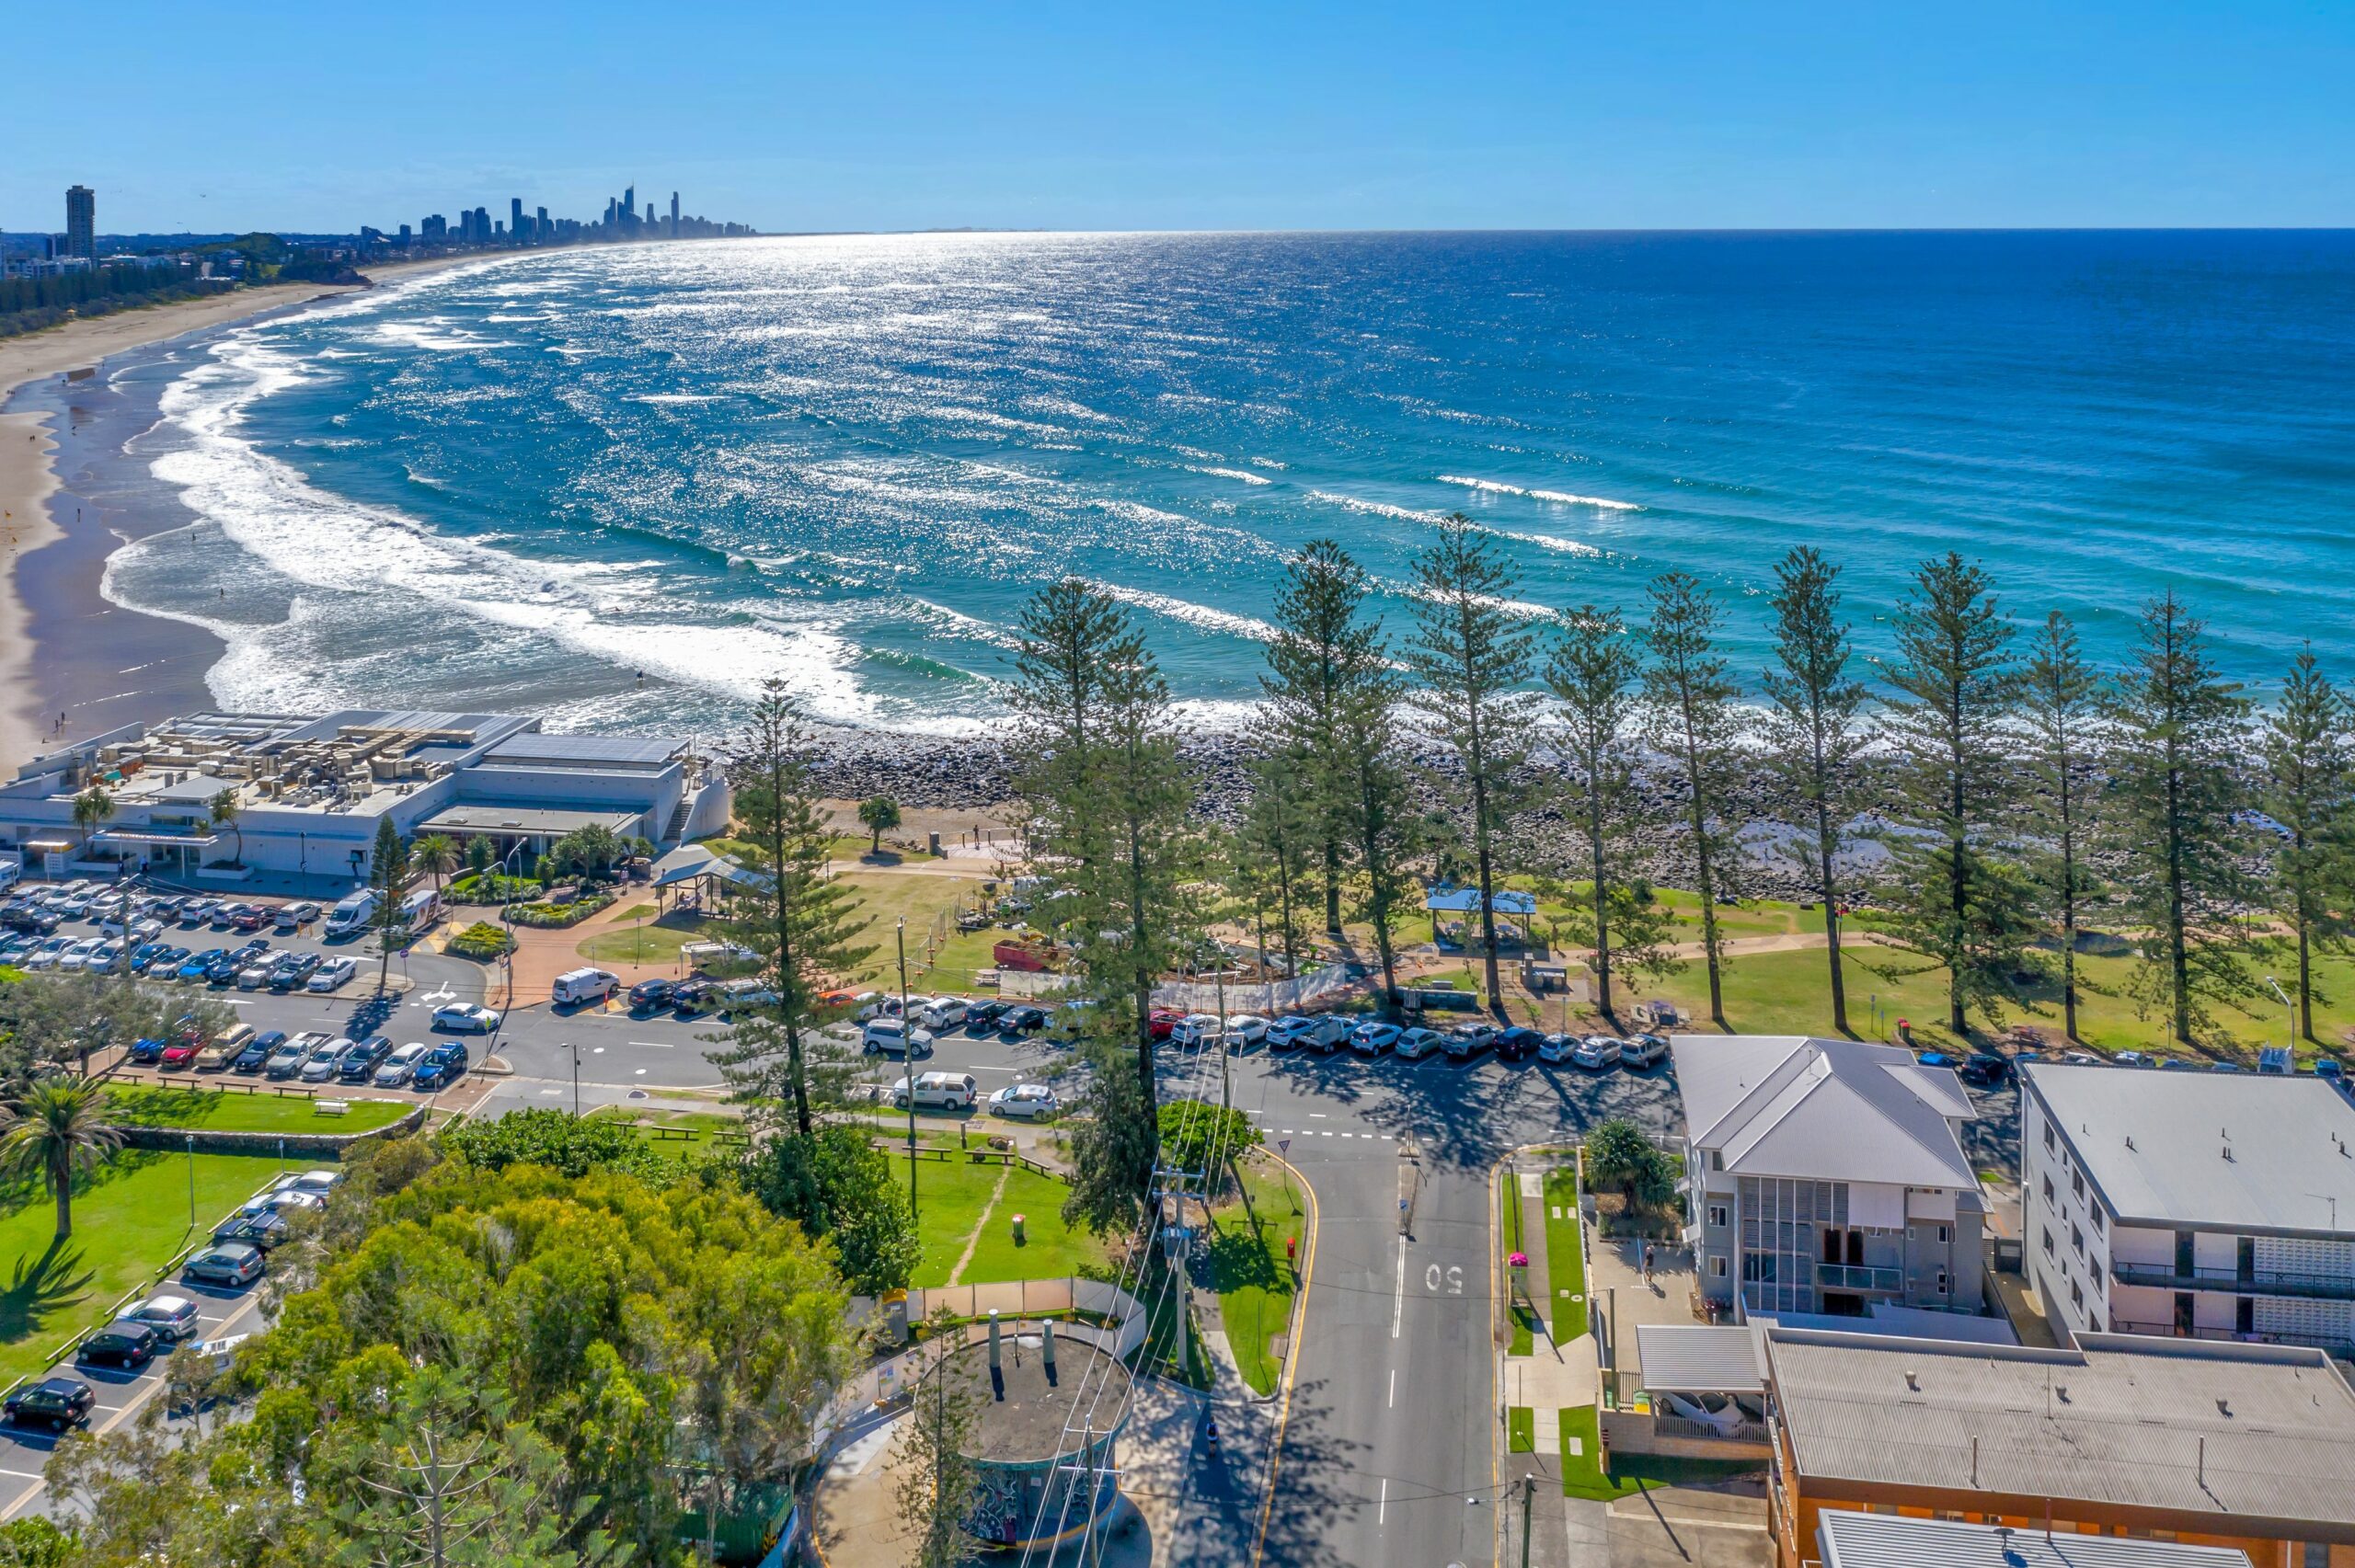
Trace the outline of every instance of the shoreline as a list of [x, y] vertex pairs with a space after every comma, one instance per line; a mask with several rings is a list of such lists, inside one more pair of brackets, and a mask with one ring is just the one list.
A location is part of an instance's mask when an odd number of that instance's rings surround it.
[[[204, 690], [204, 675], [222, 652], [218, 640], [197, 625], [121, 609], [100, 590], [108, 562], [122, 544], [157, 530], [157, 521], [135, 507], [76, 506], [72, 521], [60, 521], [82, 470], [75, 464], [75, 436], [103, 412], [93, 406], [110, 390], [99, 369], [112, 360], [364, 290], [353, 286], [299, 283], [269, 286], [79, 320], [0, 342], [0, 544], [5, 544], [5, 591], [0, 591], [0, 780], [40, 752], [55, 706], [111, 709], [111, 721], [159, 717]], [[493, 258], [470, 255], [379, 267], [368, 274], [372, 286]]]

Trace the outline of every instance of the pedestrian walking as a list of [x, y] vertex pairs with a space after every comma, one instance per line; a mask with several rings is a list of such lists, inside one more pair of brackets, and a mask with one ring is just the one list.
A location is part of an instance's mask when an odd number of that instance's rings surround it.
[[1644, 1284], [1648, 1288], [1652, 1282], [1655, 1255], [1655, 1248], [1649, 1242], [1644, 1245], [1642, 1259], [1642, 1273]]

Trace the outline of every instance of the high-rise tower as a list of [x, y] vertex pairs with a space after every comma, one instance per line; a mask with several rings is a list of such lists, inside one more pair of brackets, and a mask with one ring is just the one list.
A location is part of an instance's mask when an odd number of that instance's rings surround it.
[[66, 212], [67, 257], [96, 262], [95, 219], [95, 191], [76, 184], [66, 191]]

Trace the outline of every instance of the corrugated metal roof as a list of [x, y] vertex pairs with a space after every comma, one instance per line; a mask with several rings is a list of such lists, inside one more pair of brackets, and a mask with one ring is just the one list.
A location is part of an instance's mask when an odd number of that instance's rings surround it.
[[1673, 1392], [1760, 1392], [1764, 1386], [1751, 1330], [1740, 1325], [1638, 1324], [1636, 1331], [1642, 1385], [1648, 1391]]
[[1931, 1487], [2169, 1510], [2346, 1525], [2355, 1487], [2355, 1394], [2323, 1353], [2276, 1346], [2112, 1335], [2082, 1335], [2077, 1350], [2057, 1351], [1776, 1330], [1764, 1336], [1776, 1410], [1802, 1476], [1901, 1487]]
[[2320, 1079], [2249, 1074], [2210, 1074], [2036, 1063], [2024, 1074], [2119, 1217], [2227, 1230], [2301, 1230], [2342, 1235], [2355, 1234], [2355, 1106]]
[[1977, 1182], [1948, 1117], [1971, 1116], [1970, 1103], [1949, 1070], [1923, 1069], [1902, 1048], [1863, 1042], [1789, 1036], [1675, 1036], [1672, 1043], [1676, 1077], [1695, 1145], [1722, 1151], [1724, 1170], [1740, 1174], [1976, 1189]]
[[689, 745], [684, 739], [657, 736], [574, 734], [522, 732], [499, 742], [486, 755], [489, 761], [532, 761], [589, 762], [642, 766], [664, 762]]
[[566, 834], [586, 826], [602, 825], [620, 832], [638, 820], [642, 813], [607, 808], [574, 809], [516, 807], [489, 804], [465, 803], [445, 809], [420, 824], [420, 830], [456, 830], [528, 834]]
[[1991, 1526], [1828, 1509], [1820, 1514], [1818, 1541], [1824, 1568], [2251, 1568], [2248, 1557], [2241, 1550], [2141, 1539], [2000, 1528]]

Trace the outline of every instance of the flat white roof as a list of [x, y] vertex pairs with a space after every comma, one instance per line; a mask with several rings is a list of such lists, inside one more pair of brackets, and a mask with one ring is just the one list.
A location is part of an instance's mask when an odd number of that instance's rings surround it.
[[2355, 1236], [2355, 1110], [2336, 1088], [2318, 1078], [2257, 1074], [2218, 1074], [2032, 1063], [2023, 1069], [2024, 1080], [2074, 1148], [2087, 1174], [2120, 1219], [2239, 1230]]

